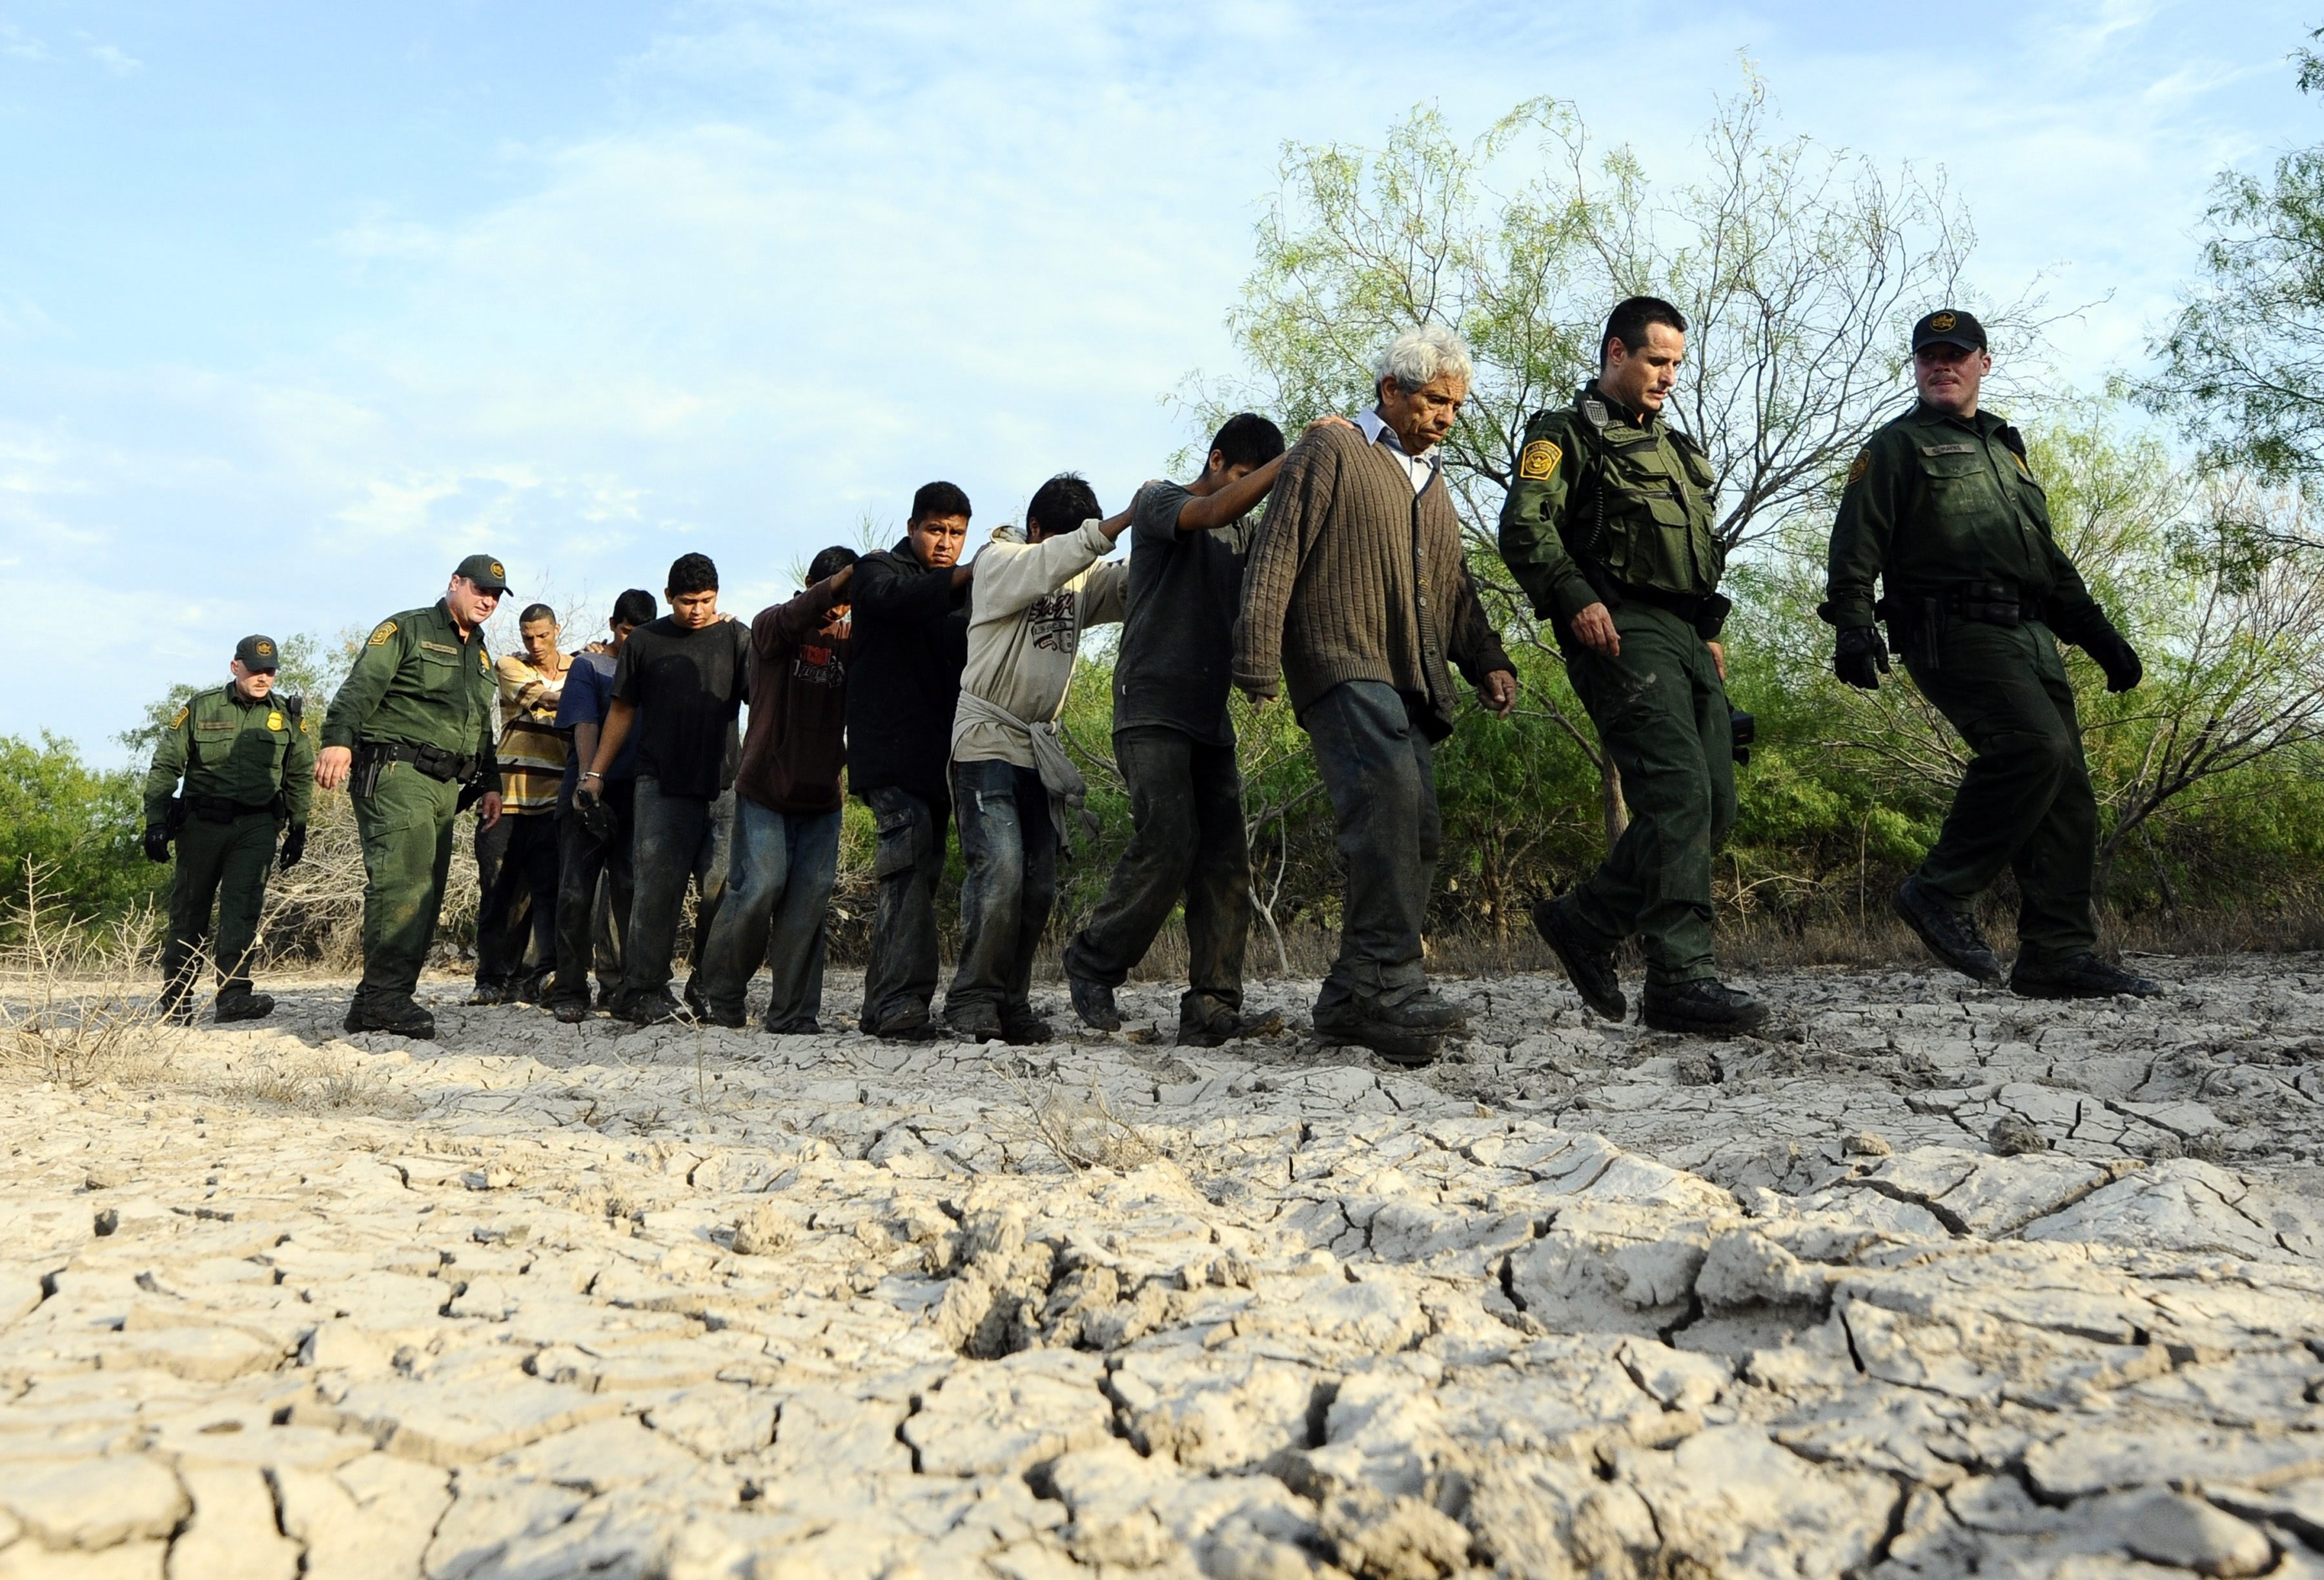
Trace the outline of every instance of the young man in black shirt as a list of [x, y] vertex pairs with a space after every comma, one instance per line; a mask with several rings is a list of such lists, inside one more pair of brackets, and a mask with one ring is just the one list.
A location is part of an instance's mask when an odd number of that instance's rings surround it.
[[852, 580], [853, 639], [846, 704], [849, 788], [871, 806], [878, 829], [874, 869], [879, 892], [859, 1027], [876, 1037], [917, 1040], [935, 1035], [929, 1013], [939, 966], [935, 901], [952, 812], [947, 776], [953, 719], [966, 658], [966, 595], [973, 568], [959, 563], [972, 513], [965, 493], [948, 482], [933, 482], [917, 491], [904, 541], [858, 560]]
[[1242, 1016], [1242, 964], [1250, 918], [1250, 875], [1234, 735], [1228, 711], [1232, 639], [1253, 509], [1271, 488], [1285, 452], [1283, 434], [1266, 418], [1246, 412], [1231, 419], [1216, 435], [1204, 474], [1190, 485], [1153, 484], [1141, 490], [1133, 507], [1127, 620], [1114, 673], [1114, 752], [1130, 794], [1135, 833], [1092, 920], [1070, 941], [1065, 958], [1074, 1007], [1084, 1024], [1111, 1031], [1121, 1024], [1113, 996], [1176, 907], [1184, 902], [1191, 985], [1180, 1001], [1179, 1042], [1210, 1047], [1263, 1028]]
[[[594, 757], [576, 790], [576, 806], [595, 799], [633, 729], [639, 736], [633, 810], [635, 879], [622, 994], [614, 1010], [641, 1026], [679, 1016], [669, 989], [678, 917], [689, 875], [700, 892], [695, 933], [698, 941], [712, 925], [724, 886], [740, 746], [736, 717], [748, 695], [751, 644], [749, 628], [717, 611], [718, 570], [707, 556], [689, 552], [672, 563], [666, 595], [671, 613], [632, 632], [616, 667], [611, 707]], [[705, 1011], [690, 981], [687, 996], [697, 1015]]]

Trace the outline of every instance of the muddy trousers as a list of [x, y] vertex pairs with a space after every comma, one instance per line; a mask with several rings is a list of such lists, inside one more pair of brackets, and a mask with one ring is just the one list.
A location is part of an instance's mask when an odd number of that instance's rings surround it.
[[2020, 893], [2019, 960], [2047, 964], [2093, 949], [2098, 940], [2091, 909], [2098, 818], [2072, 693], [2055, 640], [2046, 625], [2032, 622], [2014, 628], [1957, 621], [1940, 636], [1936, 667], [1914, 661], [1908, 645], [1907, 668], [1915, 684], [1957, 729], [1974, 753], [1933, 848], [1917, 873], [1926, 889], [1954, 909], [1968, 911], [2006, 867], [2015, 874]]
[[179, 830], [175, 841], [175, 868], [169, 906], [170, 931], [161, 959], [165, 1004], [175, 1005], [193, 992], [205, 947], [210, 941], [212, 905], [217, 909], [216, 946], [212, 953], [222, 993], [249, 990], [249, 958], [256, 938], [271, 864], [276, 852], [277, 824], [272, 812], [243, 813], [222, 824], [195, 815]]
[[1666, 610], [1631, 602], [1614, 613], [1621, 652], [1610, 659], [1577, 647], [1566, 654], [1569, 676], [1618, 773], [1630, 822], [1598, 870], [1573, 891], [1573, 913], [1609, 947], [1634, 935], [1641, 938], [1650, 983], [1673, 984], [1713, 977], [1711, 863], [1737, 818], [1729, 704], [1708, 646], [1691, 623]]
[[882, 786], [862, 792], [874, 817], [876, 831], [874, 870], [878, 891], [859, 1026], [867, 1034], [926, 1027], [940, 970], [936, 896], [945, 864], [946, 826], [952, 815], [948, 801], [931, 800], [898, 787]]

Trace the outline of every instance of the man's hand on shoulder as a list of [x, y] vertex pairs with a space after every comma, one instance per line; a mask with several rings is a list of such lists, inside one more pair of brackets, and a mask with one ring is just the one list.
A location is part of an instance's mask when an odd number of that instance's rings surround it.
[[1303, 439], [1311, 436], [1323, 430], [1333, 427], [1353, 429], [1356, 425], [1345, 417], [1334, 413], [1318, 417], [1307, 425], [1301, 435]]

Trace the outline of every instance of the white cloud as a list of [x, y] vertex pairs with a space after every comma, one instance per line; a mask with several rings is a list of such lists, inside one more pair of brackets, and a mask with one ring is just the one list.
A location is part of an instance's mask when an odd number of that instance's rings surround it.
[[98, 43], [88, 46], [88, 54], [114, 77], [126, 77], [142, 70], [144, 63], [111, 43]]

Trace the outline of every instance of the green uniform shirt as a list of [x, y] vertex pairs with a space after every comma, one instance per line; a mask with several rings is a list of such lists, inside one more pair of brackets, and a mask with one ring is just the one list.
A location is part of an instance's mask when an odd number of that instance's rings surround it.
[[284, 695], [250, 700], [233, 683], [198, 693], [172, 716], [156, 750], [144, 786], [145, 821], [161, 824], [181, 777], [188, 798], [220, 798], [253, 808], [265, 807], [281, 790], [292, 827], [303, 827], [308, 821], [317, 748], [313, 719], [302, 712], [294, 719]]
[[[1601, 597], [1583, 572], [1583, 564], [1594, 564], [1612, 583], [1683, 596], [1715, 593], [1723, 570], [1724, 550], [1715, 531], [1712, 493], [1716, 476], [1699, 445], [1653, 413], [1634, 417], [1591, 386], [1585, 386], [1569, 409], [1536, 413], [1530, 421], [1500, 519], [1499, 550], [1541, 617], [1563, 623]], [[1594, 398], [1609, 419], [1601, 433], [1582, 411], [1582, 403]], [[1604, 529], [1600, 536], [1599, 504], [1602, 479]]]
[[485, 789], [498, 789], [493, 749], [495, 690], [492, 661], [480, 628], [463, 638], [442, 600], [431, 606], [402, 612], [381, 623], [366, 640], [331, 704], [320, 737], [322, 745], [351, 748], [364, 742], [431, 746], [456, 754], [476, 756], [485, 773]]
[[1842, 629], [1874, 624], [1875, 578], [1883, 578], [1886, 594], [1920, 595], [1964, 582], [2008, 582], [2045, 604], [2052, 629], [2075, 630], [2098, 612], [2080, 575], [2054, 541], [2044, 490], [2030, 472], [2016, 430], [1989, 411], [1965, 418], [1940, 414], [1923, 404], [1875, 432], [1851, 467], [1831, 535], [1823, 619]]

